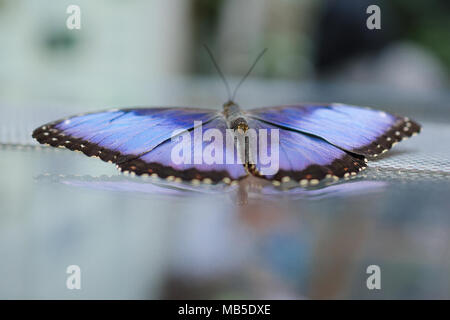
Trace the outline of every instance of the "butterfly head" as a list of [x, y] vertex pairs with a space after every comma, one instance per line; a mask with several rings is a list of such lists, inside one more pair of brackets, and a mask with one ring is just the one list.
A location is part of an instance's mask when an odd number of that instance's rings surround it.
[[230, 128], [236, 130], [241, 130], [245, 132], [248, 130], [248, 124], [243, 113], [240, 108], [236, 103], [231, 100], [230, 100], [223, 105], [223, 112], [226, 118]]

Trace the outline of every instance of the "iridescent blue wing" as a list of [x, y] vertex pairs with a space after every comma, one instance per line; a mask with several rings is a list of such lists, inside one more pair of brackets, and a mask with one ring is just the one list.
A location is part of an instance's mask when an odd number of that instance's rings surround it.
[[367, 157], [375, 157], [388, 150], [399, 141], [420, 132], [420, 125], [410, 119], [393, 115], [382, 111], [340, 104], [320, 105], [307, 104], [303, 105], [292, 105], [255, 109], [248, 112], [249, 117], [292, 130], [309, 134], [319, 137], [340, 148]]
[[[140, 175], [157, 173], [160, 177], [172, 180], [179, 178], [183, 180], [198, 182], [202, 181], [209, 183], [222, 181], [229, 184], [248, 175], [242, 163], [240, 163], [237, 150], [234, 144], [227, 148], [226, 140], [227, 132], [226, 134], [227, 125], [224, 117], [221, 116], [201, 125], [202, 129], [203, 135], [209, 130], [216, 130], [216, 136], [207, 141], [203, 138], [201, 144], [195, 134], [195, 129], [183, 132], [173, 138], [167, 140], [156, 148], [141, 155], [137, 158], [119, 165], [123, 171], [131, 171]], [[172, 152], [178, 150], [176, 146], [181, 144], [186, 141], [186, 137], [190, 144], [189, 152], [180, 152], [183, 157], [187, 154], [188, 161], [183, 160], [182, 162], [175, 161]], [[202, 158], [196, 163], [196, 156], [195, 145], [202, 145], [201, 150]], [[206, 154], [211, 154], [216, 157], [208, 160]], [[227, 157], [232, 160], [227, 161]]]
[[[193, 130], [194, 121], [201, 121], [203, 125], [216, 119], [224, 122], [223, 117], [220, 113], [211, 110], [188, 108], [137, 108], [135, 109], [125, 109], [79, 115], [47, 124], [38, 128], [33, 132], [33, 136], [38, 142], [56, 147], [63, 147], [73, 150], [80, 151], [89, 156], [93, 156], [109, 162], [116, 163], [121, 169], [142, 174], [142, 164], [134, 169], [130, 161], [146, 158], [157, 153], [160, 157], [149, 164], [154, 169], [153, 173], [166, 178], [176, 173], [171, 171], [170, 154], [165, 143], [170, 140], [175, 130]], [[198, 170], [192, 168], [191, 173], [199, 171], [196, 177], [207, 180], [211, 174], [207, 169], [199, 166]], [[228, 172], [224, 166], [221, 174], [225, 177]], [[234, 175], [234, 170], [229, 177], [241, 177], [238, 175]], [[183, 174], [181, 178], [190, 177], [190, 175]], [[168, 156], [165, 152], [169, 152]]]
[[[348, 177], [357, 173], [366, 167], [366, 165], [363, 158], [351, 154], [333, 145], [322, 139], [315, 136], [283, 128], [259, 120], [249, 119], [249, 126], [258, 132], [261, 129], [267, 129], [267, 147], [269, 154], [273, 155], [278, 149], [279, 159], [279, 170], [273, 174], [264, 174], [264, 172], [270, 165], [265, 163], [258, 158], [254, 166], [250, 171], [255, 175], [273, 181], [275, 185], [287, 182], [296, 182], [303, 186], [318, 184], [320, 180], [326, 178], [335, 179], [342, 177]], [[279, 140], [279, 145], [272, 145], [272, 137], [274, 130], [278, 130]], [[260, 145], [259, 138], [258, 139], [258, 145]]]

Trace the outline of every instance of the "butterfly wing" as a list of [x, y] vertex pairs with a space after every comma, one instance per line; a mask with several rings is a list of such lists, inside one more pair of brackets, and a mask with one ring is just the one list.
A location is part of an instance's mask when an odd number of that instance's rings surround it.
[[[333, 145], [322, 139], [315, 136], [291, 130], [285, 129], [259, 120], [249, 119], [249, 126], [258, 132], [261, 129], [267, 129], [267, 149], [272, 156], [278, 149], [278, 158], [279, 170], [273, 174], [262, 174], [267, 166], [263, 161], [256, 161], [255, 166], [251, 173], [269, 180], [273, 180], [276, 185], [282, 182], [294, 181], [304, 185], [314, 185], [324, 178], [346, 177], [351, 175], [355, 175], [366, 166], [362, 157], [355, 156]], [[279, 141], [278, 145], [272, 143], [272, 137], [274, 130], [278, 130]]]
[[[170, 180], [178, 178], [189, 181], [198, 182], [202, 181], [207, 183], [223, 181], [229, 183], [247, 176], [247, 173], [243, 165], [238, 160], [238, 153], [235, 145], [233, 143], [231, 148], [227, 147], [225, 139], [219, 137], [226, 137], [228, 128], [224, 116], [213, 119], [209, 122], [202, 125], [202, 131], [204, 135], [208, 130], [215, 130], [217, 134], [209, 140], [200, 142], [196, 136], [195, 129], [184, 132], [178, 136], [168, 140], [163, 143], [156, 148], [144, 154], [137, 158], [119, 165], [122, 171], [129, 171], [134, 172], [140, 175], [157, 173], [161, 177]], [[177, 149], [177, 145], [181, 146], [187, 141], [190, 146], [188, 152], [181, 151], [183, 158], [187, 153], [187, 157], [180, 162], [174, 160], [172, 152]], [[196, 146], [201, 145], [201, 149], [202, 159], [196, 163]], [[207, 159], [206, 155], [210, 150], [212, 154], [217, 156], [217, 161], [214, 159]], [[233, 159], [232, 161], [227, 161], [227, 157]]]
[[372, 109], [340, 104], [320, 105], [306, 104], [304, 105], [293, 105], [255, 109], [248, 112], [249, 117], [282, 127], [309, 134], [319, 137], [340, 148], [367, 157], [375, 157], [385, 152], [398, 142], [420, 131], [420, 125], [410, 119], [396, 116], [385, 112]]
[[[137, 160], [146, 161], [156, 154], [158, 158], [153, 157], [151, 164], [154, 173], [163, 177], [172, 176], [175, 172], [170, 162], [170, 151], [167, 147], [175, 130], [192, 130], [194, 126], [194, 121], [202, 121], [202, 124], [224, 122], [223, 117], [220, 113], [211, 110], [188, 108], [137, 108], [135, 109], [124, 109], [78, 115], [44, 125], [34, 130], [33, 136], [38, 142], [56, 147], [64, 147], [71, 150], [80, 151], [89, 156], [98, 157], [102, 160], [115, 163], [122, 169], [142, 174], [143, 163], [134, 168], [130, 161]], [[207, 169], [202, 167], [199, 177], [208, 178]], [[240, 178], [235, 167], [229, 176]], [[181, 175], [181, 177], [190, 177], [197, 168], [192, 168], [191, 175]], [[228, 172], [224, 166], [221, 175], [226, 176]], [[213, 171], [219, 168], [212, 168]]]

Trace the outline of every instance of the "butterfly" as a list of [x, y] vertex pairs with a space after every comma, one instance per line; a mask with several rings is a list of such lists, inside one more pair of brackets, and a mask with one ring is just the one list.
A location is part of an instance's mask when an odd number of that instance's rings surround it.
[[[420, 132], [420, 125], [406, 117], [402, 117], [373, 109], [342, 104], [300, 104], [260, 108], [244, 111], [235, 103], [230, 101], [224, 104], [223, 111], [182, 107], [164, 107], [117, 109], [73, 116], [46, 124], [35, 129], [32, 135], [39, 143], [81, 152], [90, 157], [97, 157], [104, 161], [115, 163], [122, 172], [145, 176], [157, 177], [177, 182], [188, 181], [193, 184], [223, 182], [227, 184], [233, 184], [249, 175], [253, 175], [271, 181], [276, 186], [289, 182], [293, 182], [302, 186], [314, 186], [324, 179], [336, 180], [353, 176], [367, 167], [366, 162], [386, 152], [397, 143]], [[173, 163], [172, 152], [177, 142], [173, 138], [173, 131], [183, 132], [194, 140], [195, 122], [201, 122], [203, 130], [214, 129], [226, 136], [228, 130], [277, 130], [279, 137], [279, 167], [276, 173], [264, 175], [260, 163], [218, 163]], [[223, 145], [222, 153], [225, 158], [231, 151]], [[201, 141], [203, 149], [213, 142]], [[231, 156], [236, 157], [239, 152]]]
[[[231, 95], [229, 86], [210, 49], [204, 46], [227, 89], [229, 100], [223, 106], [223, 112], [208, 109], [163, 107], [119, 109], [78, 115], [46, 124], [34, 130], [32, 136], [40, 143], [82, 152], [90, 157], [97, 157], [104, 161], [115, 163], [122, 172], [162, 178], [175, 182], [190, 181], [193, 185], [223, 182], [227, 184], [233, 184], [249, 175], [269, 180], [276, 186], [288, 183], [304, 186], [317, 185], [323, 179], [335, 180], [352, 176], [366, 168], [367, 159], [376, 157], [388, 150], [398, 142], [419, 132], [421, 127], [409, 118], [396, 116], [382, 111], [341, 104], [303, 104], [261, 108], [244, 111], [234, 101], [238, 89], [267, 50], [263, 49]], [[256, 161], [262, 149], [272, 156], [277, 154], [275, 170], [268, 171], [263, 161]], [[184, 161], [174, 161], [179, 144], [177, 138], [195, 143], [183, 144], [182, 150]], [[214, 150], [214, 161], [203, 161], [203, 152], [197, 150]], [[197, 133], [199, 127], [206, 132], [214, 132], [214, 137], [199, 139]], [[239, 133], [229, 142], [223, 143], [223, 137], [228, 137], [235, 132]], [[253, 135], [254, 139], [249, 136], [255, 131], [264, 135]]]

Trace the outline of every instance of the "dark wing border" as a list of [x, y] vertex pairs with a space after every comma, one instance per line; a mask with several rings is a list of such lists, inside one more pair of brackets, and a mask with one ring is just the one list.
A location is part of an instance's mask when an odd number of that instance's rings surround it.
[[254, 166], [250, 166], [249, 170], [253, 175], [267, 180], [271, 180], [274, 185], [277, 186], [282, 184], [291, 182], [298, 183], [302, 186], [313, 186], [319, 184], [322, 180], [327, 179], [331, 181], [336, 181], [340, 178], [348, 178], [356, 176], [357, 173], [367, 168], [366, 159], [358, 155], [353, 155], [346, 152], [343, 158], [338, 158], [332, 161], [332, 163], [328, 165], [321, 165], [313, 164], [300, 171], [290, 170], [279, 170], [273, 177], [269, 178], [257, 172]]
[[350, 151], [354, 153], [363, 155], [371, 159], [375, 158], [389, 150], [399, 142], [417, 134], [421, 132], [421, 126], [416, 122], [406, 117], [403, 118], [397, 117], [398, 119], [394, 125], [389, 128], [386, 132], [378, 137], [372, 142], [362, 147], [351, 150]]
[[[81, 152], [90, 157], [99, 158], [104, 161], [110, 163], [114, 163], [120, 171], [126, 174], [130, 173], [140, 176], [150, 176], [156, 178], [162, 178], [171, 181], [179, 182], [186, 181], [194, 184], [204, 183], [209, 184], [223, 182], [227, 184], [234, 184], [247, 176], [243, 176], [237, 179], [233, 178], [224, 170], [218, 171], [214, 170], [208, 171], [200, 171], [193, 168], [181, 171], [173, 169], [172, 167], [162, 165], [158, 163], [148, 163], [138, 158], [142, 155], [126, 155], [122, 154], [118, 151], [114, 151], [83, 139], [78, 138], [65, 134], [63, 130], [58, 129], [54, 127], [64, 120], [58, 120], [39, 127], [33, 131], [32, 137], [42, 144], [60, 148], [66, 148], [73, 151]], [[160, 145], [169, 140], [167, 139], [158, 144]], [[214, 117], [207, 122], [214, 120]], [[194, 128], [186, 130], [189, 131]], [[153, 150], [158, 147], [157, 145]]]

